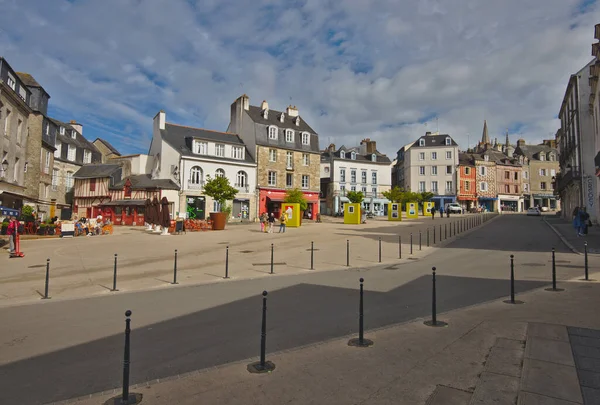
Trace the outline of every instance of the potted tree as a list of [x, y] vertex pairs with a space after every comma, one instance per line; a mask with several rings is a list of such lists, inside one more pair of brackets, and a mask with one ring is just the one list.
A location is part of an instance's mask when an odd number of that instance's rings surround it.
[[284, 203], [299, 203], [300, 214], [299, 218], [300, 220], [300, 224], [302, 223], [302, 219], [304, 214], [308, 207], [308, 202], [304, 196], [304, 193], [300, 189], [297, 188], [286, 191], [286, 194], [284, 198]]
[[364, 199], [364, 194], [360, 191], [350, 191], [345, 195], [349, 200], [349, 205], [354, 207], [350, 212], [354, 211], [358, 213], [358, 215], [351, 215], [351, 218], [346, 218], [346, 214], [344, 217], [344, 223], [351, 223], [358, 224], [362, 223], [362, 202]]
[[219, 176], [213, 178], [207, 177], [208, 179], [204, 187], [204, 194], [212, 198], [219, 203], [220, 211], [218, 212], [211, 212], [210, 215], [213, 230], [221, 230], [225, 229], [225, 224], [227, 221], [226, 202], [234, 199], [237, 193], [237, 189], [230, 185], [228, 178]]

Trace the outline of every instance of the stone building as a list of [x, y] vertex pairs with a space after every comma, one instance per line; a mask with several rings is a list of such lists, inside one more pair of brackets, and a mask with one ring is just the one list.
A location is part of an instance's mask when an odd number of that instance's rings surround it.
[[491, 159], [495, 159], [496, 163], [497, 194], [499, 207], [502, 211], [519, 212], [523, 212], [524, 206], [522, 194], [523, 190], [522, 185], [522, 167], [515, 158], [506, 156], [504, 153], [496, 151], [486, 151], [483, 156], [489, 155]]
[[464, 211], [469, 211], [477, 206], [477, 177], [475, 159], [472, 153], [459, 153], [459, 161], [457, 173], [458, 181], [458, 186], [457, 199]]
[[100, 153], [102, 157], [102, 162], [105, 163], [110, 162], [110, 159], [120, 157], [121, 153], [113, 146], [107, 141], [101, 138], [96, 138], [92, 143]]
[[232, 103], [230, 111], [230, 121], [227, 131], [238, 134], [246, 145], [250, 154], [257, 163], [258, 213], [273, 212], [278, 215], [287, 190], [298, 188], [303, 192], [308, 204], [307, 211], [314, 220], [319, 210], [320, 174], [320, 155], [318, 134], [301, 117], [296, 107], [289, 106], [285, 112], [270, 109], [267, 102], [263, 101], [260, 106], [252, 106], [248, 96], [244, 94]]
[[554, 192], [554, 186], [557, 175], [560, 169], [558, 158], [558, 152], [553, 146], [551, 141], [546, 141], [540, 145], [527, 145], [523, 139], [519, 139], [515, 153], [521, 164], [528, 168], [528, 180], [529, 186], [528, 201], [525, 201], [525, 208], [537, 206], [551, 210], [560, 210], [560, 204]]
[[489, 154], [473, 154], [476, 171], [477, 199], [478, 207], [482, 208], [490, 212], [498, 212], [497, 184], [496, 180], [497, 176], [496, 164], [494, 159], [490, 159]]
[[0, 206], [19, 210], [28, 198], [25, 181], [26, 173], [28, 169], [27, 158], [27, 150], [29, 117], [32, 111], [29, 105], [31, 92], [5, 59], [0, 56], [0, 134], [0, 192]]

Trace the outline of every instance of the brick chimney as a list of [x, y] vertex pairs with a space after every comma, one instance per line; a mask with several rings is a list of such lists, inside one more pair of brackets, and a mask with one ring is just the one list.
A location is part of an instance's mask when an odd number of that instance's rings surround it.
[[263, 100], [261, 104], [261, 107], [260, 107], [262, 111], [267, 110], [269, 110], [269, 106], [267, 101], [265, 100]]
[[297, 117], [299, 114], [298, 110], [296, 106], [293, 106], [293, 108], [290, 104], [290, 106], [288, 106], [286, 110], [286, 114], [291, 117]]
[[369, 140], [371, 139], [369, 138], [364, 138], [360, 143], [361, 148], [361, 152], [364, 154], [371, 154], [376, 153], [376, 141]]
[[70, 120], [70, 124], [79, 134], [83, 135], [82, 129], [83, 129], [82, 125], [78, 123], [74, 120]]

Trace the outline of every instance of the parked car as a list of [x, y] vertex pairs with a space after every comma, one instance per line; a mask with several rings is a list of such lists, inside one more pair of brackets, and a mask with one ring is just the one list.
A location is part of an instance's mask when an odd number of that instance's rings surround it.
[[545, 207], [541, 207], [541, 211], [544, 212], [548, 212], [549, 210], [549, 208], [544, 206]]
[[461, 214], [463, 213], [463, 210], [459, 203], [447, 203], [444, 208], [444, 212], [456, 213]]
[[527, 212], [527, 216], [541, 216], [541, 214], [540, 210], [536, 207], [530, 207], [532, 208], [528, 208]]

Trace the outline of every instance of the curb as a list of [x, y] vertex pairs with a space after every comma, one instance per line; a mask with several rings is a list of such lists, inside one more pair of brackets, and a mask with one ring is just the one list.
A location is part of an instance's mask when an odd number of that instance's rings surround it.
[[573, 253], [580, 255], [584, 254], [580, 252], [569, 242], [567, 240], [555, 227], [546, 220], [545, 216], [541, 217], [545, 223], [552, 229], [561, 240], [563, 244], [567, 246]]

